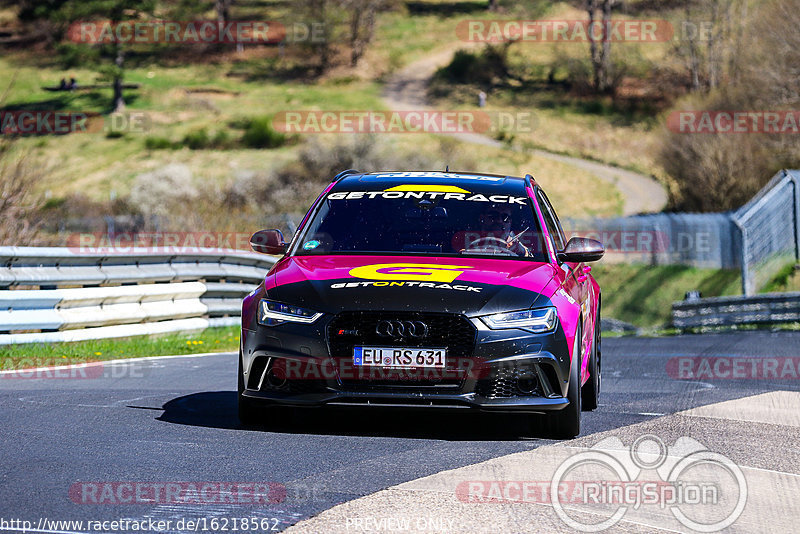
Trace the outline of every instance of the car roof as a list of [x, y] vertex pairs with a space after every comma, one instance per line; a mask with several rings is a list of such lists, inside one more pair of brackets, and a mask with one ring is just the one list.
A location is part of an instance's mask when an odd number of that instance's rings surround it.
[[484, 173], [452, 171], [381, 171], [364, 173], [352, 170], [341, 173], [337, 176], [335, 190], [358, 190], [366, 188], [387, 187], [402, 184], [412, 184], [425, 183], [441, 185], [457, 185], [477, 187], [486, 186], [495, 186], [505, 189], [523, 190], [528, 182], [532, 186], [537, 184], [531, 175], [521, 177]]

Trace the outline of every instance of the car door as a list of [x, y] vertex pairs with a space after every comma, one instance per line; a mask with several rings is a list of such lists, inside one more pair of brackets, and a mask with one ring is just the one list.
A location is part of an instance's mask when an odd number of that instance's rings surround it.
[[[559, 271], [563, 276], [560, 281], [562, 289], [570, 295], [576, 302], [580, 303], [582, 314], [582, 336], [581, 345], [583, 354], [588, 346], [587, 342], [591, 337], [594, 328], [593, 315], [588, 308], [591, 287], [587, 275], [591, 268], [584, 263], [566, 262], [559, 262]], [[554, 210], [543, 190], [539, 188], [537, 192], [537, 199], [549, 234], [557, 251], [563, 250], [566, 245], [566, 236]]]

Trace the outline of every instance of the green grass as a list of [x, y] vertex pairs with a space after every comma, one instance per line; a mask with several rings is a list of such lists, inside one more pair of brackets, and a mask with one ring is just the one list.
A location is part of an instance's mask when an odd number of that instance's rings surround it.
[[0, 347], [0, 370], [18, 369], [45, 366], [73, 364], [116, 359], [166, 355], [195, 354], [213, 352], [234, 352], [238, 350], [239, 342], [239, 327], [210, 328], [197, 333], [178, 333], [155, 336], [140, 336], [127, 338], [96, 340], [79, 342], [17, 345]]
[[760, 291], [761, 293], [776, 292], [791, 292], [800, 291], [800, 270], [793, 260], [792, 262], [787, 264], [778, 272], [770, 280]]
[[630, 265], [616, 264], [600, 264], [595, 266], [592, 272], [601, 287], [602, 295], [603, 316], [622, 320], [643, 328], [659, 328], [667, 326], [671, 319], [671, 304], [683, 300], [686, 292], [692, 290], [699, 290], [703, 297], [730, 295], [736, 295], [741, 293], [740, 271], [733, 270], [702, 269], [680, 265], [666, 266]]
[[[110, 194], [125, 196], [135, 175], [172, 162], [187, 164], [198, 179], [218, 183], [230, 179], [233, 169], [247, 169], [259, 172], [270, 172], [296, 157], [297, 146], [263, 149], [231, 146], [229, 150], [220, 150], [225, 143], [213, 141], [215, 134], [229, 129], [237, 139], [242, 135], [229, 124], [260, 117], [270, 117], [281, 110], [312, 110], [384, 109], [380, 96], [380, 85], [374, 81], [353, 79], [347, 83], [323, 80], [316, 83], [252, 79], [245, 75], [232, 75], [240, 62], [232, 60], [227, 62], [173, 66], [149, 65], [126, 70], [126, 82], [141, 83], [141, 89], [124, 91], [128, 112], [145, 112], [146, 132], [132, 131], [121, 137], [107, 137], [103, 123], [105, 117], [89, 120], [89, 132], [53, 137], [27, 137], [19, 140], [20, 148], [31, 152], [40, 167], [47, 170], [42, 189], [55, 197], [80, 191], [97, 200], [108, 199]], [[72, 69], [65, 71], [21, 54], [0, 57], [0, 92], [8, 93], [1, 107], [8, 109], [51, 110], [107, 113], [112, 89], [70, 93], [50, 93], [43, 90], [43, 86], [56, 85], [61, 77], [73, 74], [81, 84], [94, 83], [97, 73], [88, 69]], [[168, 147], [179, 148], [187, 137], [196, 149], [163, 150]], [[205, 149], [198, 133], [205, 130], [211, 138]], [[273, 141], [265, 144], [273, 148], [278, 143]]]
[[[240, 144], [241, 132], [229, 125], [256, 117], [268, 117], [285, 110], [385, 110], [381, 97], [382, 83], [386, 74], [445, 46], [464, 44], [455, 32], [459, 21], [499, 18], [478, 1], [452, 3], [435, 0], [402, 2], [399, 9], [379, 14], [374, 39], [358, 70], [337, 67], [320, 79], [286, 76], [296, 58], [291, 51], [284, 62], [273, 49], [249, 48], [242, 54], [219, 55], [204, 59], [187, 55], [142, 57], [128, 62], [124, 81], [141, 85], [140, 89], [124, 91], [128, 111], [147, 113], [147, 131], [108, 136], [104, 131], [55, 137], [27, 138], [20, 140], [20, 147], [32, 151], [38, 166], [46, 170], [41, 190], [54, 199], [78, 192], [100, 201], [126, 196], [136, 175], [170, 163], [185, 163], [204, 187], [226, 183], [240, 170], [267, 174], [296, 159], [304, 135], [297, 142], [275, 148], [274, 140], [264, 141], [264, 134], [247, 146]], [[107, 113], [112, 89], [69, 93], [48, 93], [41, 86], [57, 85], [59, 78], [75, 76], [81, 85], [95, 82], [98, 73], [84, 62], [65, 70], [55, 55], [43, 56], [16, 50], [0, 59], [0, 91], [8, 93], [2, 106], [10, 108], [47, 109]], [[599, 203], [589, 207], [593, 215], [616, 215], [622, 199], [617, 190], [567, 166], [550, 175], [546, 166], [538, 165], [527, 171], [558, 184], [549, 189], [563, 189], [565, 199], [578, 191], [591, 191]], [[244, 4], [236, 8], [239, 15], [256, 15], [266, 9], [276, 21], [296, 16], [290, 3], [272, 0], [262, 0], [254, 4]], [[392, 145], [415, 145], [415, 151], [430, 152], [432, 138], [427, 135], [411, 140], [390, 136]], [[507, 150], [490, 169], [511, 174], [518, 163]], [[480, 148], [460, 143], [481, 162], [493, 157]], [[576, 135], [560, 135], [564, 139], [592, 139], [582, 124]], [[546, 122], [537, 129], [536, 140], [552, 128]], [[563, 2], [552, 5], [553, 17], [567, 8]], [[503, 102], [509, 106], [528, 110], [524, 102]], [[229, 139], [215, 138], [227, 129], [231, 131]], [[564, 151], [582, 152], [566, 145]], [[542, 143], [557, 149], [557, 143]], [[475, 169], [490, 172], [482, 165]]]

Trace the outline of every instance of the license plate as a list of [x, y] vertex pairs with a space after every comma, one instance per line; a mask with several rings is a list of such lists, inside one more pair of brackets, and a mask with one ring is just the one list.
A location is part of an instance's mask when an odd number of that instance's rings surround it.
[[367, 347], [356, 346], [354, 350], [353, 362], [355, 366], [379, 366], [387, 368], [445, 368], [446, 348]]

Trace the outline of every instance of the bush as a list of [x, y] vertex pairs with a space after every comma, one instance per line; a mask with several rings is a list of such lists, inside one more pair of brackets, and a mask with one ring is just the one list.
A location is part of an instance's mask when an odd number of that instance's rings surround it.
[[274, 130], [269, 117], [260, 117], [251, 120], [247, 126], [241, 141], [244, 146], [251, 148], [276, 148], [284, 145], [287, 141], [287, 136]]
[[475, 84], [490, 87], [497, 82], [501, 82], [509, 78], [508, 52], [511, 42], [500, 45], [486, 45], [480, 52], [472, 52], [465, 50], [457, 50], [449, 64], [437, 71], [435, 78], [453, 83]]
[[144, 173], [136, 176], [130, 192], [130, 203], [145, 216], [155, 216], [166, 217], [196, 200], [199, 194], [198, 190], [194, 183], [192, 173], [187, 166], [180, 164], [170, 164], [149, 173]]
[[[774, 142], [767, 136], [752, 134], [706, 133], [684, 133], [665, 129], [662, 133], [656, 159], [673, 181], [677, 191], [673, 191], [669, 207], [673, 209], [704, 212], [729, 210], [738, 208], [748, 200], [782, 167], [781, 154], [770, 145]], [[696, 110], [719, 111], [747, 109], [751, 98], [743, 93], [720, 92], [679, 102], [675, 109], [683, 111]]]
[[476, 165], [461, 149], [456, 141], [449, 138], [441, 138], [438, 154], [398, 151], [395, 146], [374, 136], [355, 135], [337, 137], [335, 142], [326, 142], [314, 137], [303, 145], [296, 160], [276, 171], [261, 174], [242, 173], [220, 193], [226, 204], [239, 207], [244, 206], [259, 213], [269, 212], [284, 213], [288, 211], [304, 211], [330, 180], [342, 170], [353, 168], [364, 171], [385, 170], [404, 171], [426, 169], [444, 169], [448, 164], [452, 168], [471, 168]]
[[61, 67], [66, 70], [74, 68], [80, 68], [93, 67], [100, 63], [100, 48], [73, 43], [62, 43], [56, 46], [56, 52], [55, 57]]
[[174, 143], [168, 139], [164, 137], [156, 136], [152, 136], [145, 139], [145, 148], [149, 150], [170, 149], [175, 148]]
[[192, 150], [196, 150], [208, 148], [211, 146], [211, 140], [206, 128], [202, 128], [190, 132], [186, 134], [182, 141], [183, 145]]
[[219, 149], [223, 149], [232, 148], [233, 143], [227, 130], [219, 130], [215, 134], [210, 143], [213, 148]]

